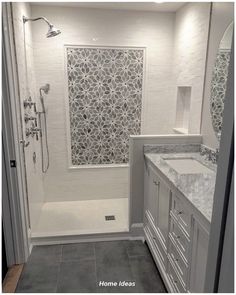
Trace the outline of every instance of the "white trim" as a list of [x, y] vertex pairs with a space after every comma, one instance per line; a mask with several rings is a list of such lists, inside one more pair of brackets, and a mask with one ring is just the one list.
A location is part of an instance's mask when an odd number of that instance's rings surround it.
[[[7, 89], [4, 89], [3, 106], [4, 120], [5, 127], [3, 131], [3, 142], [6, 146], [6, 153], [7, 161], [6, 170], [8, 175], [7, 178], [9, 189], [9, 200], [11, 215], [11, 224], [6, 225], [6, 230], [12, 230], [14, 250], [15, 251], [14, 264], [24, 263], [27, 259], [29, 254], [30, 243], [28, 233], [29, 223], [29, 219], [27, 215], [27, 193], [24, 155], [24, 151], [20, 141], [23, 137], [23, 132], [21, 124], [21, 118], [18, 80], [17, 71], [17, 62], [15, 54], [14, 37], [14, 30], [12, 20], [12, 8], [11, 3], [3, 3], [3, 18], [4, 32], [3, 37], [4, 53], [3, 60], [6, 65], [5, 73]], [[16, 168], [10, 168], [9, 163], [9, 159], [15, 159], [17, 164]]]
[[[202, 135], [200, 134], [164, 134], [160, 135], [130, 135], [130, 138], [133, 139], [137, 140], [148, 139], [168, 138], [175, 139], [175, 138], [182, 139], [188, 138], [188, 140], [192, 140], [194, 141], [193, 144], [196, 140], [197, 143], [199, 143], [199, 139], [202, 139]], [[181, 143], [182, 144], [185, 142]]]
[[131, 224], [130, 229], [131, 235], [136, 237], [139, 236], [144, 242], [144, 236], [143, 223], [133, 223], [135, 224]]
[[68, 168], [70, 171], [74, 171], [82, 169], [102, 169], [107, 168], [105, 169], [109, 168], [107, 169], [116, 168], [129, 168], [129, 164], [128, 163], [126, 164], [106, 164], [92, 165], [94, 164], [88, 165], [81, 165], [71, 166]]
[[132, 235], [130, 232], [122, 232], [118, 233], [98, 234], [79, 235], [67, 236], [47, 237], [36, 238], [32, 238], [32, 244], [35, 245], [48, 245], [59, 244], [72, 243], [93, 242], [107, 241], [124, 240], [140, 240], [144, 241], [144, 236], [137, 235], [137, 236]]
[[64, 82], [64, 90], [65, 96], [64, 94], [65, 109], [66, 117], [65, 115], [66, 123], [66, 136], [67, 156], [68, 170], [86, 169], [109, 168], [118, 168], [129, 167], [129, 164], [109, 164], [93, 165], [95, 164], [87, 165], [72, 165], [71, 145], [70, 122], [69, 102], [68, 83], [67, 59], [67, 48], [90, 48], [113, 49], [124, 49], [143, 50], [143, 68], [142, 91], [142, 98], [141, 121], [141, 133], [142, 131], [142, 126], [144, 115], [146, 101], [144, 88], [146, 83], [146, 73], [147, 69], [146, 58], [146, 47], [130, 46], [111, 46], [97, 45], [99, 44], [93, 45], [85, 45], [87, 44], [80, 45], [70, 44], [66, 43], [68, 44], [64, 44]]
[[125, 227], [120, 227], [116, 229], [107, 229], [103, 231], [100, 229], [86, 229], [76, 230], [54, 231], [50, 233], [48, 232], [41, 232], [35, 233], [31, 232], [31, 238], [52, 238], [57, 237], [76, 236], [92, 235], [105, 234], [110, 234], [123, 233], [127, 233], [129, 232], [128, 227], [124, 226]]

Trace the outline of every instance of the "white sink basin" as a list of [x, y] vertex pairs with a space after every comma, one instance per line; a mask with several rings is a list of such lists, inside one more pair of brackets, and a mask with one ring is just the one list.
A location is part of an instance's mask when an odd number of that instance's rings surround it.
[[202, 164], [198, 161], [192, 158], [164, 158], [164, 159], [169, 166], [174, 169], [177, 173], [182, 174], [194, 174], [209, 173], [213, 173], [213, 171]]

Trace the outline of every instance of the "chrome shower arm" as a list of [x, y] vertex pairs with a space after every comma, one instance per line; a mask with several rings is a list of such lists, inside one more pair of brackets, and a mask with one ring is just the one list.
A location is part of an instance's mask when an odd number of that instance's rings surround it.
[[26, 23], [27, 21], [31, 21], [44, 20], [50, 27], [54, 26], [44, 17], [30, 18], [23, 16], [23, 23]]

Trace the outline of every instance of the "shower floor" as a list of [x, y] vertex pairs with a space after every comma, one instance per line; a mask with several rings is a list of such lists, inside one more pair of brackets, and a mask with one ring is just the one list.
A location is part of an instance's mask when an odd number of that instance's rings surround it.
[[[88, 234], [103, 233], [124, 232], [128, 231], [128, 198], [119, 198], [115, 199], [90, 200], [82, 201], [49, 202], [47, 202], [43, 205], [41, 214], [37, 226], [32, 230], [31, 237], [43, 237], [67, 235], [75, 235]], [[115, 215], [115, 220], [106, 221], [104, 217], [108, 215]]]

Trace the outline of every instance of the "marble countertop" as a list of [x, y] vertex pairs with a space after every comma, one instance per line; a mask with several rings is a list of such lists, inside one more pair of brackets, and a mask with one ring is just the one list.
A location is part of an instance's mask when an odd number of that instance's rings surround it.
[[[144, 151], [145, 158], [149, 161], [166, 176], [167, 179], [188, 199], [209, 222], [211, 222], [214, 192], [216, 175], [217, 165], [207, 160], [197, 152], [170, 153], [157, 153], [150, 151]], [[190, 157], [195, 159], [204, 165], [212, 170], [212, 173], [188, 174], [179, 174], [167, 164], [163, 158], [167, 158], [165, 157], [178, 158]]]

